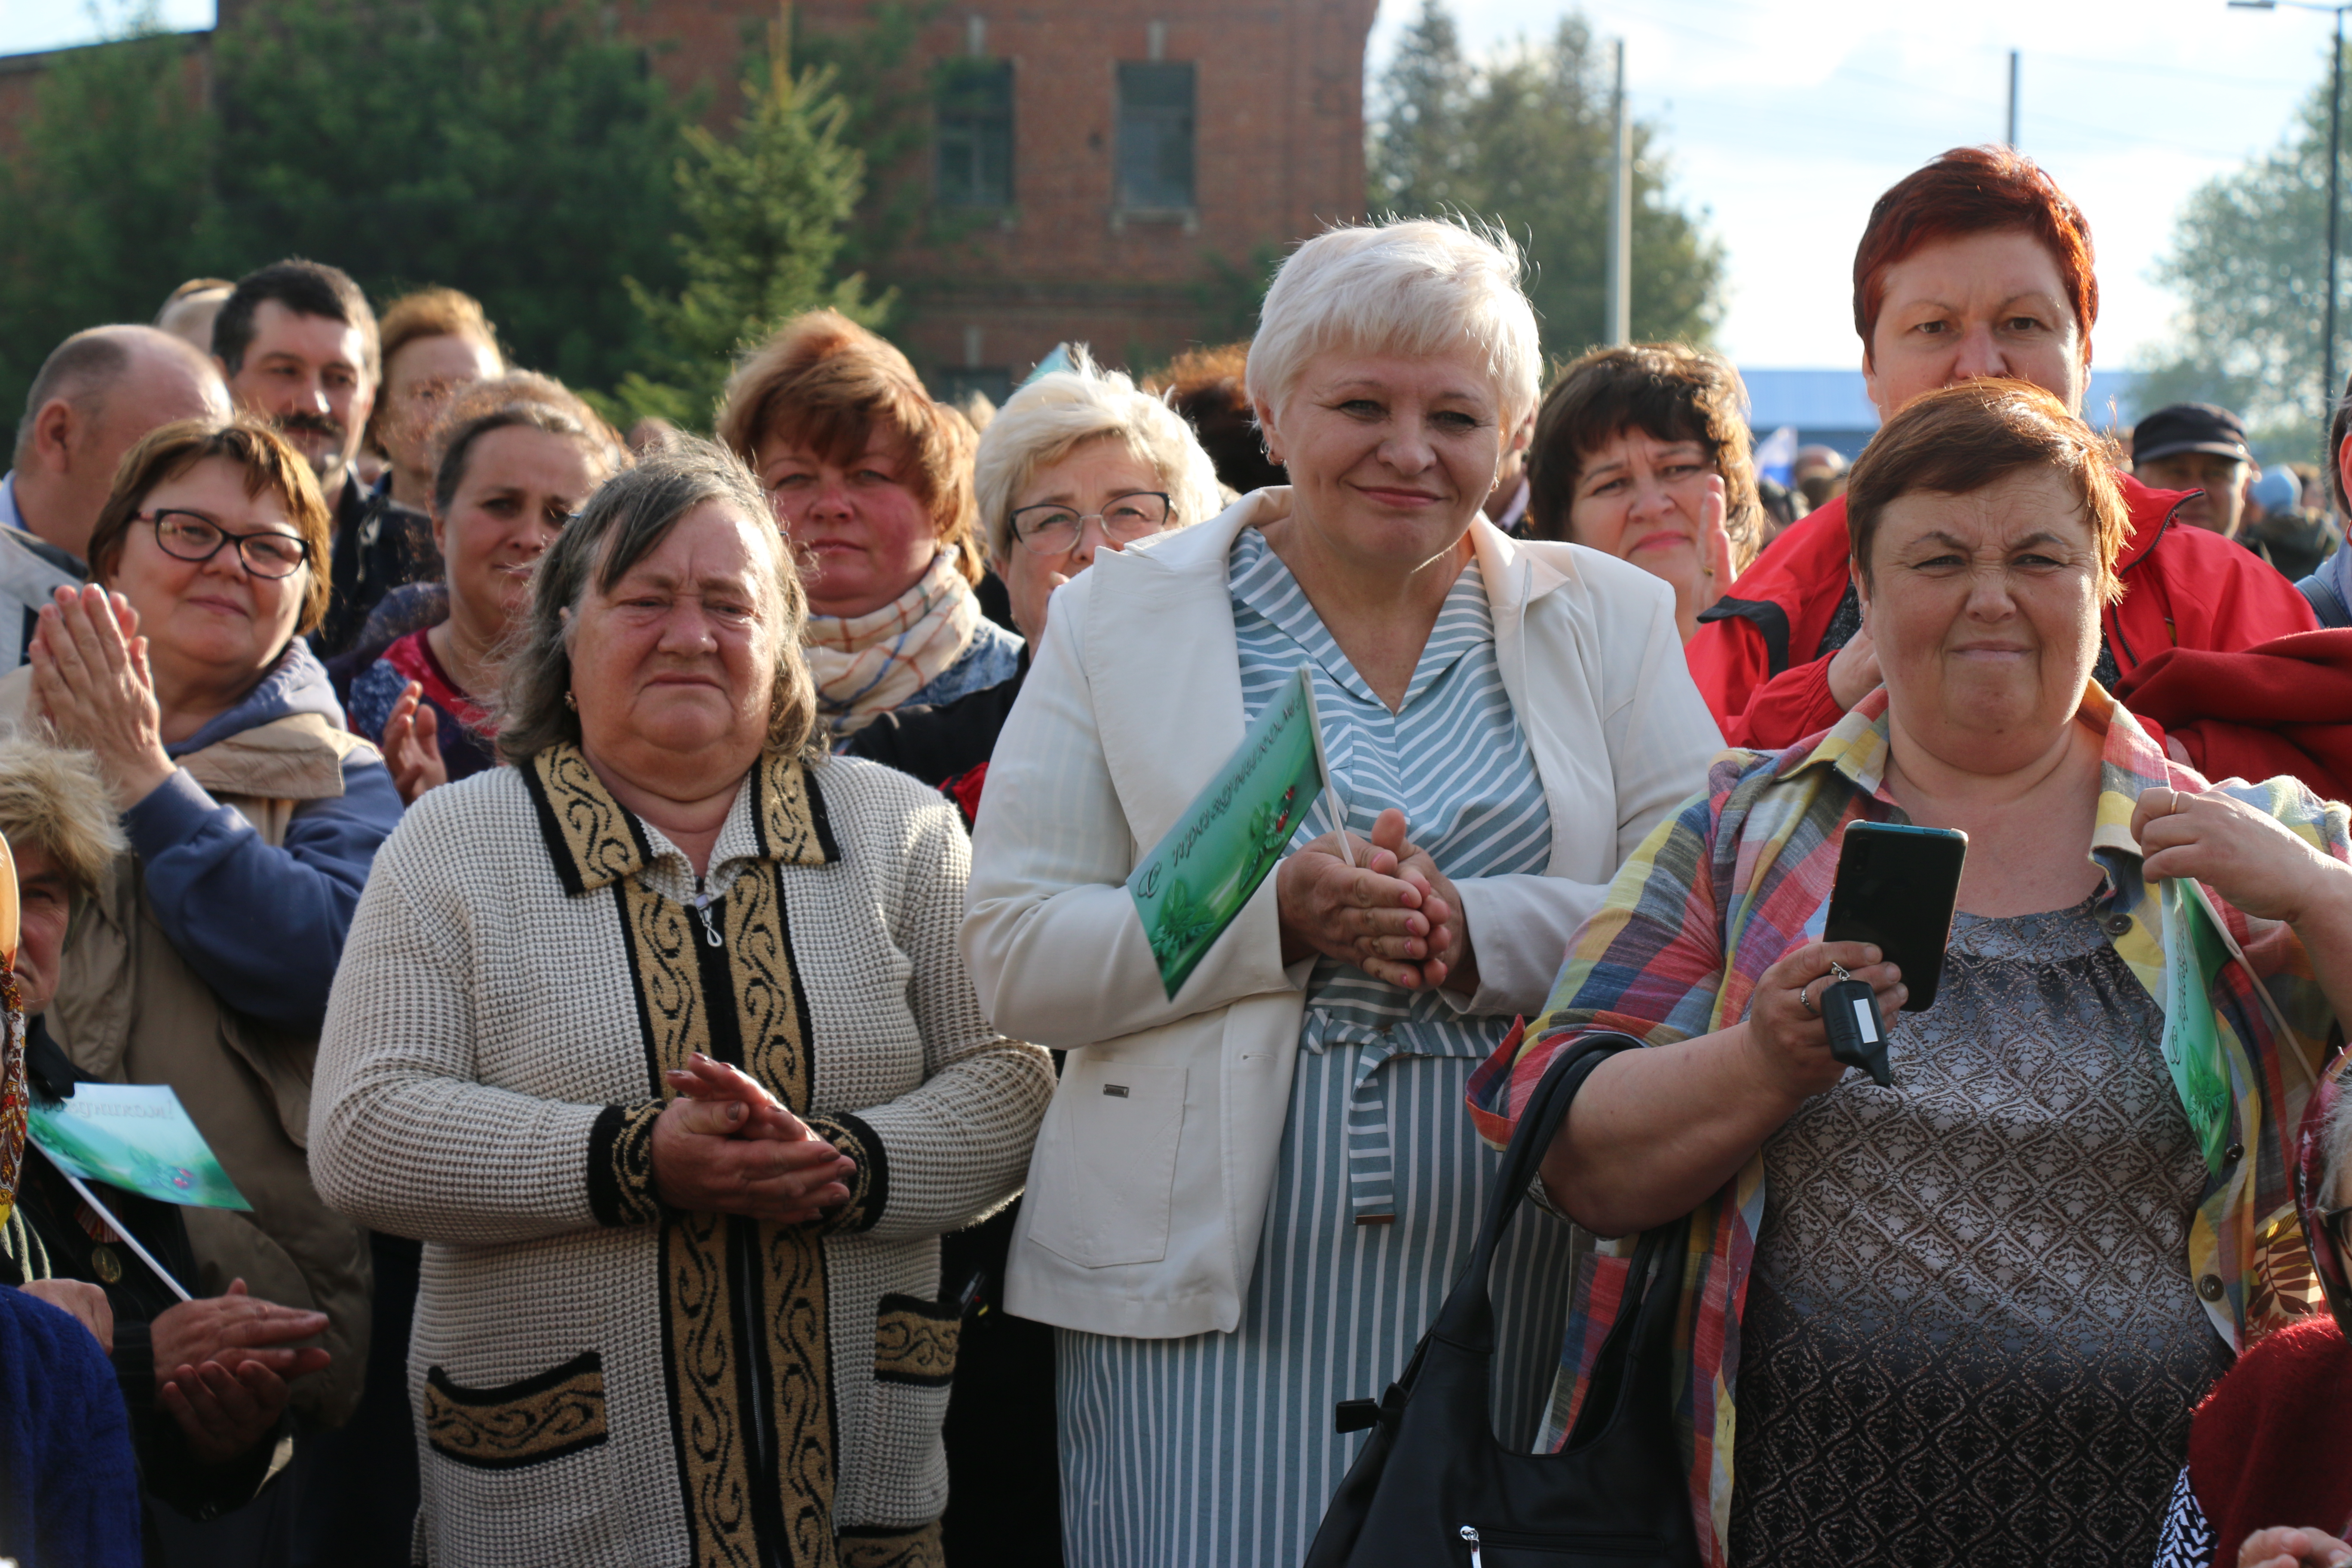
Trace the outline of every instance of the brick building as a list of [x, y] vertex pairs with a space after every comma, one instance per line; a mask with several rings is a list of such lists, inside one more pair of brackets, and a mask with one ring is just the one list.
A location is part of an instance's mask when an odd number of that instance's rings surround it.
[[[900, 86], [929, 129], [922, 152], [873, 175], [881, 185], [916, 196], [914, 237], [877, 270], [905, 297], [902, 340], [939, 391], [976, 388], [998, 396], [1061, 340], [1086, 341], [1109, 363], [1156, 364], [1201, 337], [1233, 330], [1242, 284], [1264, 255], [1363, 212], [1363, 67], [1376, 0], [1171, 0], [1155, 12], [1151, 0], [949, 0], [922, 28]], [[625, 0], [604, 9], [609, 24], [646, 45], [651, 66], [681, 90], [708, 89], [715, 126], [732, 121], [746, 48], [778, 14], [776, 0]], [[0, 58], [0, 148], [48, 56]], [[801, 0], [795, 19], [802, 35], [854, 27], [869, 19], [873, 0]], [[191, 36], [191, 87], [202, 91], [207, 39]], [[288, 0], [218, 0], [224, 26], [244, 11]]]
[[[1219, 302], [1264, 255], [1363, 212], [1363, 59], [1376, 0], [1186, 0], [1160, 8], [1129, 0], [1012, 0], [1009, 4], [942, 9], [919, 37], [913, 72], [929, 99], [930, 146], [879, 179], [919, 182], [924, 216], [917, 242], [893, 255], [887, 278], [908, 297], [904, 342], [941, 391], [975, 388], [998, 396], [1062, 339], [1088, 342], [1111, 363], [1156, 364], [1221, 325]], [[773, 14], [757, 0], [654, 0], [637, 25], [677, 43], [660, 65], [677, 81], [730, 79], [744, 20]], [[866, 7], [860, 0], [802, 0], [799, 24], [807, 31], [856, 26]]]

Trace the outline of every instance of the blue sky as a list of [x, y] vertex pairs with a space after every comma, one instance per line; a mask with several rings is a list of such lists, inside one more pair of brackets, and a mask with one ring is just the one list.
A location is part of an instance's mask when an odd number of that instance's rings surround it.
[[[2009, 49], [2022, 51], [2021, 144], [2046, 164], [2089, 214], [2097, 241], [2104, 312], [2094, 342], [2099, 363], [2126, 368], [2162, 337], [2176, 302], [2151, 278], [2181, 202], [2197, 184], [2272, 148], [2325, 69], [2328, 18], [2305, 12], [2230, 10], [2222, 0], [1580, 0], [1597, 34], [1626, 37], [1634, 112], [1662, 125], [1679, 200], [1706, 211], [1729, 252], [1729, 301], [1719, 345], [1749, 365], [1853, 365], [1847, 272], [1854, 240], [1877, 193], [1930, 155], [1957, 143], [1999, 139], [2004, 128]], [[0, 55], [87, 41], [129, 6], [72, 0], [0, 0]], [[1482, 51], [1549, 32], [1570, 7], [1567, 0], [1451, 0], [1468, 45]], [[1382, 0], [1371, 46], [1375, 71], [1420, 0]], [[175, 28], [210, 26], [213, 0], [160, 0], [163, 18]]]

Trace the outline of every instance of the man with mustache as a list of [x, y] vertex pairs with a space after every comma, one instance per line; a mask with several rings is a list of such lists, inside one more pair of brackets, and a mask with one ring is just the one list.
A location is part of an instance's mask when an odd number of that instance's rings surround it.
[[176, 419], [226, 415], [228, 396], [211, 362], [178, 339], [143, 325], [106, 325], [74, 333], [51, 353], [36, 374], [17, 431], [10, 471], [0, 477], [0, 675], [21, 665], [38, 610], [59, 586], [78, 586], [87, 576], [85, 552], [122, 456], [152, 429]]
[[335, 511], [330, 610], [311, 642], [321, 658], [350, 649], [374, 605], [394, 586], [439, 575], [428, 518], [362, 484], [352, 465], [373, 404], [381, 372], [377, 323], [358, 285], [341, 269], [297, 258], [258, 268], [239, 280], [214, 323], [213, 353], [240, 407], [268, 420], [310, 460]]

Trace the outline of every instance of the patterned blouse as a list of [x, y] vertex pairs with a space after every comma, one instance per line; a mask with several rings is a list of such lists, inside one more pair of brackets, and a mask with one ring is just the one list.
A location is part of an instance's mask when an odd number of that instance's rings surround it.
[[[1609, 1035], [1646, 1046], [1670, 1045], [1730, 1026], [1747, 1016], [1759, 976], [1787, 950], [1820, 939], [1845, 823], [1905, 820], [1883, 783], [1888, 744], [1884, 690], [1873, 694], [1815, 743], [1769, 754], [1727, 751], [1713, 767], [1706, 791], [1658, 827], [1620, 873], [1602, 908], [1580, 932], [1546, 1009], [1524, 1043], [1507, 1042], [1472, 1080], [1471, 1112], [1490, 1141], [1503, 1141], [1545, 1069], [1563, 1047]], [[2213, 1326], [2232, 1347], [2319, 1304], [2290, 1188], [2293, 1138], [2335, 1017], [2291, 928], [2247, 917], [2206, 890], [2231, 950], [2203, 968], [2212, 1010], [2214, 1067], [2229, 1085], [2202, 1196], [2189, 1223], [2185, 1265]], [[1765, 1203], [1766, 1163], [1760, 1150], [1726, 1187], [1696, 1211], [1684, 1289], [1694, 1331], [1677, 1415], [1687, 1435], [1693, 1503], [1713, 1568], [1727, 1561], [1741, 1324]], [[2145, 883], [2128, 823], [2139, 794], [2160, 784], [2201, 791], [2207, 782], [2168, 761], [2136, 721], [2093, 683], [2076, 718], [2105, 735], [2100, 796], [2090, 856], [2105, 875], [2098, 909], [2114, 948], [2150, 996], [2168, 1005], [2176, 955], [2168, 946], [2161, 888]], [[1632, 1239], [1601, 1245], [1578, 1275], [1545, 1445], [1555, 1447], [1572, 1425], [1584, 1378], [1612, 1322], [1633, 1247]], [[2223, 786], [2337, 860], [2352, 860], [2346, 805], [2316, 801], [2292, 778]]]

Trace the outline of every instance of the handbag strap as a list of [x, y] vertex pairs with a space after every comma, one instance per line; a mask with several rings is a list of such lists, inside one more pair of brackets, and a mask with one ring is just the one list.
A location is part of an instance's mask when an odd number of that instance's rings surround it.
[[1472, 1256], [1429, 1331], [1471, 1352], [1492, 1353], [1495, 1323], [1488, 1287], [1494, 1256], [1517, 1213], [1575, 1098], [1595, 1068], [1620, 1049], [1637, 1048], [1639, 1043], [1625, 1036], [1596, 1036], [1579, 1042], [1549, 1067], [1518, 1118]]

